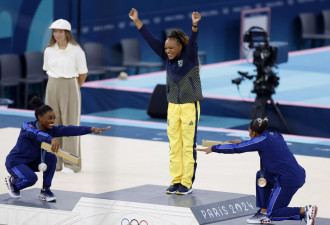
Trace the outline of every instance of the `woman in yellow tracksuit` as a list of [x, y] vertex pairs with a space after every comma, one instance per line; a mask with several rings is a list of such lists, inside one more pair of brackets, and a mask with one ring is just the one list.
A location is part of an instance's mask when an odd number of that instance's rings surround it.
[[142, 23], [138, 16], [138, 10], [132, 9], [129, 14], [130, 19], [134, 22], [141, 34], [151, 47], [162, 59], [166, 61], [167, 81], [167, 86], [166, 88], [168, 104], [167, 125], [167, 131], [170, 144], [170, 164], [169, 169], [170, 173], [173, 178], [170, 186], [166, 192], [170, 194], [188, 194], [192, 192], [192, 183], [194, 182], [196, 169], [197, 165], [196, 160], [197, 155], [195, 150], [196, 142], [197, 129], [200, 113], [200, 108], [199, 101], [203, 99], [200, 79], [197, 38], [198, 32], [198, 23], [201, 19], [201, 15], [197, 12], [192, 12], [192, 30], [189, 38], [185, 33], [179, 30], [174, 30], [167, 39], [164, 44], [153, 36]]

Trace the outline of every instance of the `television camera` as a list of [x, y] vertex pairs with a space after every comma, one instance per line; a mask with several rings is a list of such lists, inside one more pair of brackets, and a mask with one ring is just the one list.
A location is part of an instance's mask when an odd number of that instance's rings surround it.
[[275, 93], [275, 89], [279, 84], [279, 78], [276, 73], [272, 69], [273, 67], [277, 67], [278, 64], [283, 63], [288, 61], [288, 44], [281, 42], [274, 42], [274, 45], [270, 45], [268, 40], [269, 38], [267, 32], [263, 28], [254, 26], [252, 27], [244, 34], [243, 41], [248, 44], [248, 49], [253, 50], [253, 63], [256, 67], [257, 75], [250, 75], [246, 72], [237, 71], [240, 77], [232, 79], [232, 83], [238, 86], [245, 78], [250, 80], [254, 78], [256, 79], [253, 82], [254, 86], [251, 92], [257, 95], [249, 118], [254, 118], [261, 117], [263, 118], [267, 116], [267, 103], [269, 99], [275, 108], [281, 119], [291, 134], [290, 129], [287, 124], [279, 109], [270, 96]]
[[[241, 77], [232, 80], [232, 83], [239, 85], [245, 78], [252, 80], [256, 76], [254, 83], [254, 87], [252, 93], [267, 95], [275, 93], [275, 89], [279, 84], [279, 78], [276, 73], [271, 69], [281, 63], [287, 62], [288, 58], [288, 54], [286, 46], [284, 47], [280, 47], [269, 45], [267, 32], [263, 29], [259, 27], [251, 27], [244, 35], [243, 41], [250, 44], [248, 46], [250, 50], [254, 49], [253, 56], [253, 63], [256, 67], [257, 75], [249, 75], [246, 73], [238, 71], [238, 72]], [[278, 51], [282, 51], [279, 54]], [[280, 57], [276, 57], [279, 55]]]

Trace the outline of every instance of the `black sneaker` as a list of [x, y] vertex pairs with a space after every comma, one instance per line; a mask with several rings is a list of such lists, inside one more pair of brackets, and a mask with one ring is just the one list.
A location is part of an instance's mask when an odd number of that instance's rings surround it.
[[185, 186], [181, 184], [179, 188], [177, 190], [176, 194], [180, 195], [184, 195], [192, 193], [193, 190], [192, 187], [189, 189]]
[[176, 183], [174, 184], [169, 187], [168, 188], [166, 191], [167, 194], [175, 194], [180, 186], [182, 184], [178, 183]]
[[47, 189], [41, 189], [40, 196], [39, 194], [39, 199], [42, 200], [49, 202], [54, 201], [56, 201], [56, 196], [51, 192], [50, 188], [45, 188]]
[[9, 195], [14, 198], [18, 198], [22, 195], [20, 195], [20, 191], [16, 186], [16, 185], [11, 182], [11, 176], [7, 176], [6, 178], [5, 176], [6, 187], [7, 185]]

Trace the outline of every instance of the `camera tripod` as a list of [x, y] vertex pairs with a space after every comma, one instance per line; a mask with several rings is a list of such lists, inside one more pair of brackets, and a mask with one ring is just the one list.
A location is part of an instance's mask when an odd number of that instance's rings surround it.
[[274, 108], [277, 114], [280, 118], [287, 130], [290, 134], [294, 134], [293, 133], [286, 120], [285, 119], [278, 106], [278, 103], [275, 103], [271, 96], [271, 94], [257, 94], [257, 96], [254, 103], [251, 111], [250, 116], [251, 119], [260, 118], [265, 118], [267, 115], [267, 103], [269, 99], [271, 103], [271, 104]]

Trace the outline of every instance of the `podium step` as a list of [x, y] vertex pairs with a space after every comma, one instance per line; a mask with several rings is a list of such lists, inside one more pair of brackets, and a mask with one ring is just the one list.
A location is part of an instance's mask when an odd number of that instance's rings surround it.
[[[98, 224], [117, 225], [138, 224], [142, 225], [146, 224], [151, 225], [196, 225], [201, 224], [224, 225], [237, 225], [246, 224], [246, 219], [256, 212], [255, 201], [254, 196], [247, 196], [243, 194], [203, 190], [195, 189], [192, 194], [186, 195], [173, 195], [165, 194], [166, 186], [152, 185], [144, 185], [136, 187], [98, 194], [53, 190], [57, 197], [57, 202], [46, 202], [38, 199], [40, 189], [35, 188], [22, 191], [20, 199], [13, 199], [7, 194], [0, 194], [0, 224], [13, 225], [22, 224], [31, 225], [80, 224], [93, 225]], [[320, 218], [317, 217], [317, 225], [323, 225], [330, 224], [330, 219]], [[301, 225], [302, 221], [285, 221], [285, 224], [292, 225]], [[284, 224], [280, 222], [273, 222], [273, 224]]]

